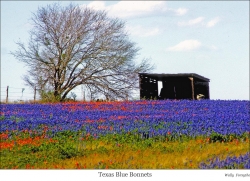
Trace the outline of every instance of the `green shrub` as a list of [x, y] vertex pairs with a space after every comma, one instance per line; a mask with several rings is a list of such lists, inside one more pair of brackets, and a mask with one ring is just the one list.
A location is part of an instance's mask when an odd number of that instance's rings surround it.
[[60, 95], [56, 96], [55, 97], [54, 92], [50, 91], [45, 92], [47, 91], [42, 91], [41, 94], [41, 102], [46, 103], [51, 103], [60, 102], [61, 97]]

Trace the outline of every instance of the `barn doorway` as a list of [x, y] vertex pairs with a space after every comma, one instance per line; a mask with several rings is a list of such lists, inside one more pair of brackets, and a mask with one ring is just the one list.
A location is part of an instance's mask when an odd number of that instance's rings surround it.
[[209, 84], [210, 80], [209, 79], [194, 73], [174, 74], [157, 74], [139, 73], [140, 98], [141, 99], [178, 99], [176, 100], [183, 99], [188, 99], [195, 100], [195, 96], [198, 94], [203, 94], [207, 100], [210, 98], [209, 89]]
[[158, 81], [158, 95], [160, 95], [161, 91], [161, 90], [163, 87], [162, 81]]

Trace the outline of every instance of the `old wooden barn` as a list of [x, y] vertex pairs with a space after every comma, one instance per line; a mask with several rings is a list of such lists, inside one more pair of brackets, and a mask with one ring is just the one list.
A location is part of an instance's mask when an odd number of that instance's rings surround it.
[[[197, 74], [193, 73], [170, 74], [143, 73], [139, 73], [140, 99], [187, 99], [196, 100], [201, 98], [201, 97], [205, 99], [210, 99], [209, 86], [210, 79], [209, 81], [209, 79]], [[158, 87], [162, 87], [161, 90], [158, 90]]]

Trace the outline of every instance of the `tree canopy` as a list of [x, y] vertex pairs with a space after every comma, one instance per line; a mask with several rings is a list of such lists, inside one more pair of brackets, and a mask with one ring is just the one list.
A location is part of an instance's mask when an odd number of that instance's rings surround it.
[[28, 66], [28, 72], [24, 77], [24, 81], [34, 88], [35, 86], [41, 90], [49, 90], [53, 92], [54, 97], [62, 101], [67, 97], [68, 93], [78, 86], [83, 85], [90, 93], [94, 94], [103, 95], [110, 99], [125, 99], [132, 96], [132, 91], [138, 88], [138, 73], [151, 71], [153, 67], [146, 58], [136, 64], [136, 59], [139, 49], [134, 42], [130, 41], [128, 34], [125, 30], [125, 23], [117, 18], [112, 18], [108, 17], [108, 12], [104, 11], [97, 11], [87, 7], [81, 7], [73, 4], [63, 7], [58, 4], [52, 4], [45, 7], [39, 7], [36, 13], [33, 13], [31, 19], [33, 27], [29, 32], [30, 37], [27, 44], [20, 41], [17, 44], [19, 49], [11, 53], [14, 57]]

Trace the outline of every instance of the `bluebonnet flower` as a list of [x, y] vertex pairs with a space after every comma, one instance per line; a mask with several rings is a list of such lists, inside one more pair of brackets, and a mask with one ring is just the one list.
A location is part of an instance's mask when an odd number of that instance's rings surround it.
[[164, 136], [169, 131], [173, 137], [177, 137], [181, 135], [185, 135], [194, 138], [198, 136], [209, 136], [213, 133], [217, 133], [223, 136], [230, 135], [234, 135], [239, 136], [249, 131], [249, 101], [234, 101], [212, 100], [191, 101], [187, 100], [174, 101], [166, 100], [156, 101], [142, 101], [120, 102], [96, 104], [92, 103], [53, 104], [4, 104], [0, 105], [1, 111], [5, 118], [0, 121], [0, 132], [11, 131], [16, 130], [20, 131], [25, 130], [39, 130], [45, 125], [54, 133], [67, 130], [76, 131], [80, 131], [83, 129], [88, 133], [100, 135], [126, 133], [136, 130], [140, 133], [150, 133], [148, 137], [159, 136]]

